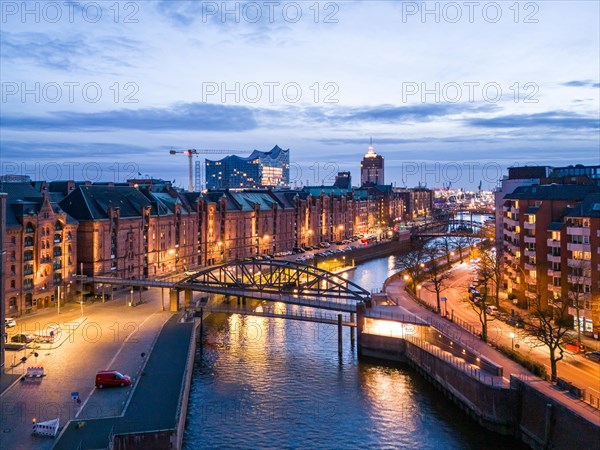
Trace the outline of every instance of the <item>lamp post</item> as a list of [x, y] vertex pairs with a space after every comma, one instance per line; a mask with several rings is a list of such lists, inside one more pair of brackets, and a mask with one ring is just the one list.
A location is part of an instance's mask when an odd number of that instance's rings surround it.
[[132, 286], [130, 289], [130, 297], [129, 306], [132, 307], [133, 307], [133, 301], [134, 289]]
[[511, 348], [514, 352], [514, 342], [515, 334], [514, 332], [510, 332], [510, 336], [512, 341], [511, 344]]
[[418, 298], [421, 299], [421, 297], [420, 293], [422, 286], [420, 284], [416, 284], [418, 285], [416, 286]]

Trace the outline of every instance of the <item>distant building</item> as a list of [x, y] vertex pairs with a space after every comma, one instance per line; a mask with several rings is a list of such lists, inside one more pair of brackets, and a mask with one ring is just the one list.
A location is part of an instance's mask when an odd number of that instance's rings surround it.
[[236, 189], [259, 188], [277, 187], [281, 188], [288, 187], [290, 182], [289, 177], [289, 149], [285, 150], [276, 145], [270, 152], [263, 152], [255, 150], [247, 157], [240, 157], [236, 155], [231, 155], [217, 161], [205, 159], [206, 179], [207, 189]]
[[334, 186], [343, 189], [350, 189], [352, 188], [351, 179], [351, 173], [348, 171], [344, 172], [338, 172], [338, 173], [335, 178]]
[[361, 163], [361, 186], [370, 185], [384, 185], [384, 157], [375, 153], [371, 142], [368, 148], [368, 151], [365, 155]]
[[0, 178], [0, 183], [8, 182], [12, 183], [16, 182], [20, 183], [23, 182], [31, 182], [31, 178], [27, 175], [8, 174], [6, 175], [1, 175]]

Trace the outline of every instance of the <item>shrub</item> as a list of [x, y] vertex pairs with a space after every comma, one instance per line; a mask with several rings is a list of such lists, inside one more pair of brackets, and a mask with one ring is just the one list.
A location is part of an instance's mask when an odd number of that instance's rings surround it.
[[547, 373], [546, 369], [544, 365], [534, 360], [529, 357], [509, 348], [502, 345], [498, 345], [497, 349], [506, 356], [518, 363], [533, 374], [545, 380], [547, 379]]

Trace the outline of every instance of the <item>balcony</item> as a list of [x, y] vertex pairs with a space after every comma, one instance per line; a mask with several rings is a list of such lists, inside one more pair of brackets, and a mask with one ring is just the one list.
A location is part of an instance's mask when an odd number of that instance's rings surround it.
[[568, 226], [567, 229], [567, 234], [569, 235], [590, 236], [590, 228], [584, 227]]
[[[532, 300], [534, 300], [537, 298], [537, 294], [533, 292], [531, 292], [527, 290], [526, 289], [524, 293], [526, 297]], [[560, 287], [558, 287], [559, 291], [557, 292], [560, 292]]]
[[583, 260], [577, 259], [567, 258], [567, 263], [568, 267], [576, 268], [589, 269], [591, 268], [591, 261], [587, 260]]
[[547, 276], [551, 278], [558, 277], [560, 278], [562, 274], [560, 270], [555, 270], [550, 268], [550, 269], [547, 270]]
[[591, 244], [575, 243], [567, 243], [567, 250], [572, 251], [591, 252]]
[[561, 241], [559, 240], [547, 239], [547, 246], [549, 247], [553, 247], [560, 248], [561, 245]]
[[524, 241], [527, 245], [527, 243], [531, 244], [535, 244], [536, 242], [536, 237], [534, 236], [529, 236], [525, 235], [524, 237]]
[[503, 217], [503, 221], [506, 225], [514, 227], [518, 226], [519, 224], [518, 220], [515, 220], [507, 217]]
[[555, 262], [560, 263], [561, 261], [561, 256], [559, 255], [554, 255], [550, 253], [548, 254], [547, 255], [547, 260], [550, 262]]
[[530, 271], [536, 271], [537, 269], [537, 268], [535, 264], [525, 263], [524, 262], [524, 266], [525, 270]]
[[529, 222], [525, 222], [524, 224], [524, 228], [527, 229], [531, 230], [535, 230], [536, 226], [536, 224], [535, 222], [531, 223]]
[[525, 248], [524, 251], [524, 255], [530, 257], [535, 257], [536, 255], [536, 250], [529, 249]]
[[591, 285], [591, 278], [586, 276], [578, 275], [568, 275], [568, 282], [572, 284], [586, 284]]

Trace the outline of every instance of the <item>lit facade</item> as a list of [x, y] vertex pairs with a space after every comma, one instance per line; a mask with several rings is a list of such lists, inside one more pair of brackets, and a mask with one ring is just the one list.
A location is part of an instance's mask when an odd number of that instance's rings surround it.
[[529, 307], [539, 294], [542, 305], [550, 307], [557, 302], [568, 302], [570, 306], [569, 313], [576, 317], [579, 308], [581, 330], [589, 334], [600, 332], [600, 219], [600, 194], [594, 185], [567, 185], [551, 184], [518, 187], [512, 194], [506, 195], [502, 208], [503, 258], [503, 276], [505, 286], [509, 293], [515, 294], [522, 307]]
[[361, 186], [370, 185], [384, 185], [384, 157], [376, 154], [372, 145], [370, 145], [361, 163]]
[[231, 155], [217, 161], [205, 159], [206, 189], [242, 189], [271, 187], [284, 188], [289, 186], [289, 149], [284, 150], [277, 146], [268, 152], [254, 151], [247, 157], [242, 157]]

